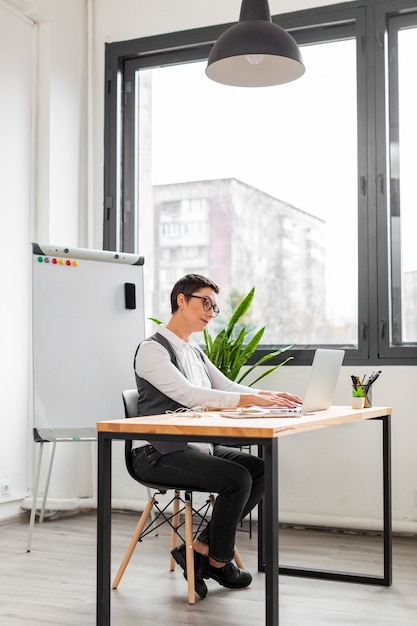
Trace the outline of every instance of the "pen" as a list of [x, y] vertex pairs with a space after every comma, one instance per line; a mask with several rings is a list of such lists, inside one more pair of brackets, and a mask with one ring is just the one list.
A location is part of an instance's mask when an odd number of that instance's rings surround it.
[[381, 373], [382, 371], [380, 370], [375, 373], [372, 374], [371, 379], [371, 384], [373, 384], [377, 379]]
[[371, 386], [377, 379], [381, 373], [381, 369], [380, 371], [372, 373], [368, 381], [368, 390]]

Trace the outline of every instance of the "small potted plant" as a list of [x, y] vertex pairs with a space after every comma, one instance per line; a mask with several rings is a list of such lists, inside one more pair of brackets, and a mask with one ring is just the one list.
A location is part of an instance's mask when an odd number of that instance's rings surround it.
[[355, 409], [360, 409], [364, 408], [365, 404], [366, 397], [362, 386], [352, 387], [352, 408]]

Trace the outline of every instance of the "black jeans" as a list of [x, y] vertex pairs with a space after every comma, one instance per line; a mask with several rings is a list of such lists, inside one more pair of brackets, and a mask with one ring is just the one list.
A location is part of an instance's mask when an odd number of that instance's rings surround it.
[[233, 558], [237, 524], [261, 501], [264, 489], [264, 465], [263, 460], [253, 455], [242, 452], [238, 449], [215, 444], [213, 455], [204, 453], [196, 449], [190, 448], [178, 452], [162, 455], [150, 445], [136, 449], [132, 454], [132, 464], [139, 481], [176, 488], [207, 492], [217, 494], [216, 502], [209, 525], [200, 535], [199, 540], [209, 545], [209, 555], [219, 562], [230, 562]]

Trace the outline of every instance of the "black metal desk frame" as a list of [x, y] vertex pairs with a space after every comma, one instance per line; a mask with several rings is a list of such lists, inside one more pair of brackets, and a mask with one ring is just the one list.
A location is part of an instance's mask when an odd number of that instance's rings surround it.
[[[382, 530], [383, 542], [383, 574], [380, 576], [314, 569], [308, 569], [300, 567], [293, 567], [279, 566], [279, 573], [283, 575], [339, 581], [385, 586], [390, 586], [392, 582], [392, 513], [391, 460], [391, 444], [390, 415], [366, 420], [371, 421], [378, 420], [382, 422], [383, 434], [383, 448], [382, 452], [383, 468], [383, 526]], [[263, 522], [263, 510], [260, 506], [258, 515], [259, 529], [265, 528], [264, 532], [258, 532], [258, 571], [265, 571], [265, 550], [263, 534], [267, 535], [270, 530]]]
[[[251, 438], [251, 443], [262, 447], [265, 466], [265, 496], [260, 513], [258, 540], [258, 571], [265, 571], [265, 626], [279, 626], [279, 574], [315, 578], [389, 586], [392, 582], [392, 515], [391, 492], [391, 443], [390, 414], [365, 421], [381, 420], [383, 427], [383, 499], [384, 573], [381, 577], [376, 576], [279, 566], [278, 545], [278, 438]], [[98, 431], [98, 497], [97, 522], [97, 626], [110, 626], [111, 616], [110, 598], [111, 594], [111, 483], [112, 439], [138, 439], [138, 433], [121, 433]], [[193, 441], [227, 442], [231, 444], [242, 441], [242, 437], [229, 437], [197, 436], [193, 435]], [[184, 439], [184, 435], [163, 435], [159, 436], [153, 435], [153, 439], [180, 441]]]

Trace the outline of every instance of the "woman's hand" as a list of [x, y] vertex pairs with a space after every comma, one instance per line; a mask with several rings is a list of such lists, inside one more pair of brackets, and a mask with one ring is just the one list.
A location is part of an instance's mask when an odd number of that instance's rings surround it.
[[302, 400], [297, 396], [293, 394], [285, 392], [260, 391], [258, 394], [241, 394], [240, 398], [239, 407], [255, 405], [256, 406], [279, 406], [293, 408], [302, 403]]

